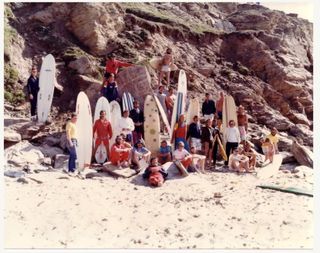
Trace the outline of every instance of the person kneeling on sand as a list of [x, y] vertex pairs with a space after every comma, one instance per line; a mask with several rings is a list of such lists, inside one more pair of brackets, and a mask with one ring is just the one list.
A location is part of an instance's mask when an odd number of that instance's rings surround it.
[[234, 148], [229, 158], [229, 168], [233, 170], [234, 171], [242, 173], [245, 172], [251, 172], [253, 171], [249, 169], [249, 159], [247, 156], [243, 155], [241, 155], [239, 151], [240, 151], [239, 148]]
[[161, 143], [161, 144], [158, 155], [158, 159], [160, 164], [165, 164], [166, 162], [170, 162], [172, 160], [171, 151], [171, 146], [169, 145], [168, 144], [166, 140], [163, 140]]
[[132, 162], [133, 164], [138, 166], [137, 170], [140, 170], [143, 162], [145, 163], [149, 163], [151, 152], [145, 147], [141, 140], [138, 140], [136, 144], [134, 146], [132, 153]]
[[168, 175], [168, 174], [162, 167], [158, 165], [158, 160], [156, 157], [152, 157], [154, 158], [151, 158], [149, 167], [146, 169], [143, 175], [143, 176], [144, 179], [148, 179], [149, 184], [153, 186], [158, 186], [158, 187], [163, 185], [165, 179]]
[[178, 144], [178, 148], [173, 152], [173, 159], [174, 161], [178, 161], [186, 168], [188, 172], [194, 172], [195, 170], [195, 169], [192, 165], [192, 157], [190, 153], [185, 149], [184, 148], [184, 144], [181, 140]]
[[129, 167], [129, 163], [131, 148], [127, 147], [126, 146], [122, 137], [121, 136], [117, 136], [113, 145], [111, 149], [110, 160], [112, 164], [119, 167], [119, 168], [124, 167]]
[[265, 156], [264, 164], [269, 158], [271, 164], [273, 161], [273, 157], [275, 153], [274, 146], [270, 141], [269, 137], [268, 139], [267, 137], [264, 142], [262, 144], [262, 149]]

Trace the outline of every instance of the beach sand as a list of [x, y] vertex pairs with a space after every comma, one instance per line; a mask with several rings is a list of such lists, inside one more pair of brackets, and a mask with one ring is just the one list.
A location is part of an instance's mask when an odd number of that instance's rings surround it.
[[[239, 175], [232, 173], [207, 172], [206, 174], [192, 174], [184, 179], [176, 175], [159, 188], [149, 187], [140, 174], [129, 179], [115, 178], [107, 175], [91, 179], [82, 180], [60, 172], [45, 172], [27, 175], [28, 184], [17, 183], [16, 179], [5, 177], [5, 210], [4, 214], [5, 234], [5, 248], [171, 248], [203, 248], [226, 249], [257, 248], [264, 249], [277, 248], [313, 248], [313, 198], [275, 191], [255, 188], [258, 183], [269, 183], [311, 189], [313, 188], [313, 170], [300, 166], [300, 172], [296, 174], [279, 172], [272, 178], [260, 181], [252, 174]], [[28, 176], [41, 181], [41, 184], [28, 179]], [[221, 193], [221, 198], [214, 197], [215, 193]]]

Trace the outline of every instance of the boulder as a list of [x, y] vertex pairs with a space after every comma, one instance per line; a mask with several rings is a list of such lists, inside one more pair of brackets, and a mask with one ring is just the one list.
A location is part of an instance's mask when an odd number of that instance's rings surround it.
[[69, 3], [56, 3], [51, 5], [45, 9], [37, 12], [29, 17], [29, 19], [42, 22], [43, 24], [48, 25], [49, 25], [57, 20], [64, 19], [68, 16], [72, 9], [72, 8]]
[[9, 117], [5, 117], [4, 120], [4, 125], [5, 127], [9, 127], [13, 125], [22, 124], [30, 123], [30, 119], [24, 118], [17, 118]]
[[5, 157], [6, 161], [8, 164], [12, 164], [18, 167], [22, 167], [27, 164], [39, 164], [43, 163], [44, 159], [44, 156], [42, 152], [36, 147], [31, 144], [27, 141], [23, 141], [10, 147], [5, 150]]
[[4, 130], [4, 140], [5, 142], [9, 142], [14, 143], [22, 141], [20, 140], [22, 139], [20, 134], [13, 130], [9, 128], [5, 127]]
[[87, 56], [81, 56], [81, 57], [75, 60], [70, 62], [68, 65], [68, 67], [77, 71], [80, 75], [91, 74], [94, 72], [93, 64], [89, 59]]
[[66, 151], [67, 149], [67, 145], [68, 141], [66, 135], [66, 133], [62, 133], [62, 136], [61, 134], [59, 145], [62, 149], [62, 150]]
[[40, 145], [39, 149], [44, 155], [44, 156], [52, 158], [58, 154], [63, 154], [63, 150], [57, 147], [52, 147], [46, 144], [45, 144], [41, 146]]
[[302, 143], [305, 145], [309, 146], [313, 146], [313, 133], [308, 126], [307, 126], [303, 124], [296, 124], [291, 127], [289, 131], [290, 134], [298, 139], [300, 143]]
[[54, 168], [57, 169], [66, 169], [67, 167], [69, 156], [70, 155], [61, 154], [57, 154], [56, 156], [55, 154], [54, 161]]
[[280, 135], [278, 146], [279, 151], [289, 152], [291, 151], [291, 147], [293, 142], [293, 140], [291, 140], [291, 139]]
[[298, 162], [299, 164], [307, 166], [313, 168], [313, 152], [306, 147], [301, 145], [295, 141], [294, 141], [292, 145], [291, 151], [293, 155]]
[[292, 163], [296, 163], [297, 162], [295, 158], [292, 153], [285, 151], [280, 152], [281, 156], [282, 154], [283, 159], [282, 164]]
[[147, 95], [152, 95], [153, 93], [152, 87], [151, 84], [151, 78], [147, 69], [145, 66], [134, 66], [126, 68], [125, 69], [118, 73], [116, 81], [117, 81], [120, 95], [121, 95], [126, 91], [131, 93], [133, 97], [139, 101], [141, 106], [142, 107], [144, 103], [144, 100]]

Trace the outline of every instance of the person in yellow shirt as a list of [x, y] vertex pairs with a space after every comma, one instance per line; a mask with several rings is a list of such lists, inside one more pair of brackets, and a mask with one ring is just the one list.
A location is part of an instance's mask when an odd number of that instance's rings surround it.
[[71, 119], [67, 124], [66, 127], [66, 133], [68, 144], [67, 146], [70, 154], [68, 164], [68, 173], [74, 173], [76, 168], [77, 152], [76, 154], [77, 140], [77, 133], [76, 128], [77, 114], [72, 112]]
[[272, 144], [273, 144], [275, 153], [278, 154], [279, 152], [278, 147], [279, 137], [277, 129], [274, 127], [271, 128], [271, 133], [267, 136], [265, 137], [269, 139]]

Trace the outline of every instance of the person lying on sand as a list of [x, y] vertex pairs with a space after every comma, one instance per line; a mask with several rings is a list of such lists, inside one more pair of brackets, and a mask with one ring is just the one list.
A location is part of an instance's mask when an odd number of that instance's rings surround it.
[[168, 175], [168, 173], [158, 164], [158, 160], [156, 157], [152, 157], [154, 158], [151, 158], [149, 167], [144, 171], [143, 175], [142, 175], [144, 179], [148, 179], [148, 181], [151, 186], [155, 186], [159, 187], [163, 185], [165, 179]]
[[160, 164], [165, 164], [163, 163], [170, 162], [172, 159], [171, 150], [171, 146], [169, 145], [168, 144], [166, 140], [163, 140], [161, 143], [161, 145], [158, 154], [158, 160]]
[[242, 173], [245, 172], [253, 172], [253, 171], [249, 169], [249, 159], [247, 156], [243, 155], [240, 154], [240, 151], [238, 147], [232, 150], [232, 153], [229, 158], [229, 168], [233, 170], [234, 171]]

